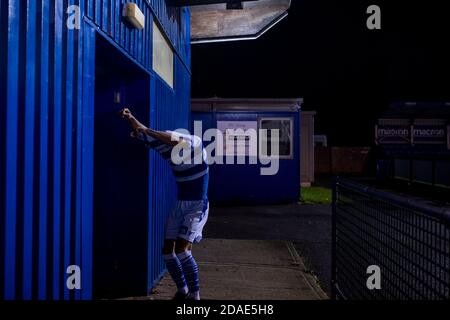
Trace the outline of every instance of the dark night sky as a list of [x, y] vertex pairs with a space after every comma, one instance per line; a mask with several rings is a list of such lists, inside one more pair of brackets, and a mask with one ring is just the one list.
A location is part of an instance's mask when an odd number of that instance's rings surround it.
[[[293, 0], [289, 16], [257, 40], [195, 45], [192, 49], [192, 97], [199, 97], [301, 97], [305, 99], [304, 110], [317, 110], [316, 133], [326, 133], [332, 145], [372, 145], [375, 118], [381, 114], [391, 100], [426, 101], [450, 101], [450, 51], [446, 43], [450, 43], [450, 10], [422, 1], [422, 7], [414, 3], [395, 0], [390, 2], [372, 1], [347, 1]], [[366, 8], [371, 4], [378, 4], [382, 11], [382, 30], [371, 31], [366, 28]]]

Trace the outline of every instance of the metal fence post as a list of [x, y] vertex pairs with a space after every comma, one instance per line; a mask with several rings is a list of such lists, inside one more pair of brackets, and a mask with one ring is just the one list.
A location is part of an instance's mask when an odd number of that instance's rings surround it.
[[331, 298], [332, 300], [336, 300], [337, 296], [336, 287], [337, 283], [335, 282], [337, 281], [336, 276], [336, 213], [337, 191], [337, 186], [339, 178], [337, 175], [334, 179], [332, 187], [332, 261], [331, 294]]

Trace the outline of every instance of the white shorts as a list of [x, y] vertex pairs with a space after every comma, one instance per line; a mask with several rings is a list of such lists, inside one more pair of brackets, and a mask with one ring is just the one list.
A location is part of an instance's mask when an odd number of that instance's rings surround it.
[[208, 200], [186, 201], [177, 200], [175, 207], [169, 215], [167, 219], [166, 226], [165, 239], [176, 240], [177, 238], [181, 238], [193, 243], [197, 243], [201, 241], [203, 228], [207, 221], [209, 212], [209, 205]]

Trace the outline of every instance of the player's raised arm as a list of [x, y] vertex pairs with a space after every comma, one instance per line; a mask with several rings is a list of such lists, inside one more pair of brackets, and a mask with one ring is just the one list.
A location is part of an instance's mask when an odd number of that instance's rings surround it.
[[[198, 266], [192, 254], [192, 245], [199, 242], [202, 238], [202, 231], [209, 215], [208, 192], [209, 171], [206, 152], [200, 137], [175, 131], [168, 131], [164, 132], [151, 129], [146, 127], [133, 116], [129, 109], [124, 109], [118, 113], [123, 119], [127, 120], [133, 131], [131, 135], [136, 138], [145, 142], [147, 147], [153, 149], [170, 164], [177, 186], [177, 202], [172, 213], [168, 215], [165, 229], [163, 253], [166, 265], [177, 287], [177, 291], [174, 300], [200, 300]], [[184, 150], [177, 150], [180, 146]]]
[[178, 144], [181, 140], [174, 139], [172, 134], [168, 132], [154, 130], [146, 127], [140, 122], [136, 119], [128, 108], [124, 108], [119, 112], [119, 116], [123, 119], [127, 120], [133, 130], [130, 136], [137, 138], [142, 138], [142, 135], [146, 135], [158, 140], [165, 144], [170, 146], [174, 146]]

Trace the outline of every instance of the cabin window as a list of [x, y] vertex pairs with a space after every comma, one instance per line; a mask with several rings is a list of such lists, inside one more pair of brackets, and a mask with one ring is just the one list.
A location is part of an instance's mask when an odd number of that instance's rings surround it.
[[281, 159], [293, 159], [293, 118], [261, 118], [259, 121], [259, 125], [260, 129], [267, 130], [267, 134], [263, 134], [260, 130], [260, 135], [259, 139], [260, 143], [260, 147], [259, 149], [261, 157], [277, 157], [274, 150], [272, 150], [272, 145], [276, 143], [276, 141], [272, 141], [275, 137], [275, 131], [273, 130], [278, 130], [279, 139], [278, 144], [279, 149], [278, 156]]

